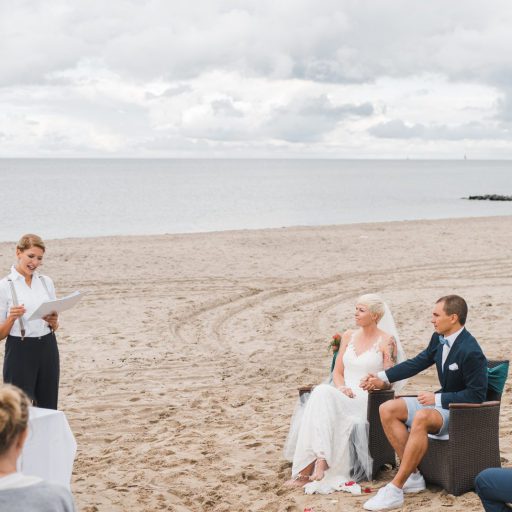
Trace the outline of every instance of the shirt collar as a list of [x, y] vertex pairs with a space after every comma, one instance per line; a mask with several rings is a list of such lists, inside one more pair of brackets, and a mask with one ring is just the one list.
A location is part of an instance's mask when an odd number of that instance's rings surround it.
[[452, 347], [454, 342], [461, 332], [463, 331], [464, 327], [464, 325], [462, 328], [448, 336], [445, 336], [445, 339], [447, 339], [449, 343], [449, 346]]
[[17, 472], [5, 476], [0, 478], [0, 490], [14, 489], [29, 486], [35, 484], [43, 480], [38, 477], [26, 476], [21, 473]]
[[[13, 266], [12, 264], [10, 275], [9, 273], [9, 278], [14, 281], [20, 279], [24, 280], [24, 276], [17, 271], [14, 264]], [[39, 274], [36, 270], [33, 274], [33, 277], [39, 277]]]
[[12, 265], [10, 275], [9, 273], [9, 278], [12, 280], [22, 279], [23, 277], [16, 269], [14, 265]]

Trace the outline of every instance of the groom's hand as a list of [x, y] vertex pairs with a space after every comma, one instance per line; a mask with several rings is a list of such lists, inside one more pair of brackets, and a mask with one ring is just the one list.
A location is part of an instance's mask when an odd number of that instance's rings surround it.
[[384, 389], [386, 383], [380, 379], [374, 374], [369, 374], [361, 380], [360, 385], [362, 389], [367, 391]]
[[420, 404], [426, 406], [431, 405], [435, 405], [435, 393], [431, 392], [420, 392], [418, 395], [418, 400]]
[[360, 380], [360, 388], [362, 388], [364, 390], [368, 390], [367, 388], [369, 379], [375, 376], [372, 374], [368, 374]]

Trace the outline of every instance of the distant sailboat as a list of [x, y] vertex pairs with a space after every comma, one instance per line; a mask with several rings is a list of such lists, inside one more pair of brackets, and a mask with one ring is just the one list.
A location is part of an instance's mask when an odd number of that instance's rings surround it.
[[467, 157], [465, 153], [464, 156], [464, 160], [467, 160]]

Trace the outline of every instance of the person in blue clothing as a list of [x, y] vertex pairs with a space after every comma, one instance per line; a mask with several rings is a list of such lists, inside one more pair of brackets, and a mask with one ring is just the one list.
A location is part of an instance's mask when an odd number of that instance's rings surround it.
[[475, 479], [475, 490], [479, 497], [486, 512], [510, 512], [509, 506], [512, 502], [512, 468], [488, 468], [479, 473]]
[[455, 295], [447, 295], [437, 300], [432, 313], [432, 323], [435, 329], [427, 348], [416, 356], [375, 375], [368, 375], [360, 385], [367, 390], [388, 388], [392, 383], [415, 375], [435, 364], [441, 386], [440, 391], [419, 393], [417, 397], [406, 397], [388, 401], [381, 405], [380, 414], [384, 430], [401, 461], [399, 469], [392, 481], [380, 489], [376, 495], [364, 504], [365, 510], [382, 510], [403, 506], [404, 492], [417, 492], [425, 489], [425, 480], [417, 469], [428, 447], [428, 434], [444, 436], [448, 433], [449, 403], [482, 403], [486, 398], [488, 382], [487, 360], [475, 338], [466, 330], [465, 325], [468, 309], [466, 302], [462, 297]]

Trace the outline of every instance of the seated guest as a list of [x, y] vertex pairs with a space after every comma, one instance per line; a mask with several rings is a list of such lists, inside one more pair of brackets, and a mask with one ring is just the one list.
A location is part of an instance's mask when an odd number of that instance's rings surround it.
[[46, 482], [38, 477], [24, 475], [18, 472], [16, 468], [17, 460], [21, 453], [28, 434], [29, 398], [18, 388], [8, 384], [0, 385], [0, 512], [74, 512], [75, 508], [71, 494], [67, 489], [59, 485]]
[[507, 512], [511, 509], [506, 505], [512, 503], [512, 468], [488, 468], [479, 473], [475, 479], [475, 488], [476, 492], [480, 498], [486, 512]]

